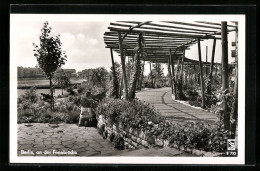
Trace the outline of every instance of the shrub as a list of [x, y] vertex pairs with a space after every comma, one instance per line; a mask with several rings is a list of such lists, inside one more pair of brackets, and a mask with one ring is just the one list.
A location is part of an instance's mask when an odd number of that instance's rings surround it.
[[64, 121], [67, 122], [69, 119], [69, 117], [67, 113], [55, 112], [53, 112], [49, 122], [52, 123], [60, 123]]
[[66, 104], [66, 109], [68, 112], [72, 111], [74, 106], [72, 102], [70, 102]]
[[65, 90], [69, 93], [69, 95], [75, 96], [74, 95], [78, 94], [73, 90], [73, 87], [69, 87]]
[[95, 100], [84, 97], [82, 97], [81, 100], [80, 104], [82, 105], [80, 106], [92, 108], [96, 108], [98, 105], [98, 104]]
[[142, 124], [149, 121], [156, 122], [160, 122], [163, 118], [159, 116], [157, 111], [156, 111], [154, 107], [149, 104], [136, 99], [130, 102], [130, 101], [115, 99], [104, 99], [104, 100], [100, 102], [97, 108], [97, 114], [102, 114], [106, 116], [110, 122], [111, 125], [120, 121], [122, 122], [124, 126], [128, 125], [135, 128], [141, 128]]
[[69, 122], [72, 123], [77, 123], [79, 121], [79, 117], [80, 113], [76, 111], [71, 111], [68, 113], [69, 117]]
[[79, 85], [77, 88], [77, 92], [80, 94], [84, 93], [86, 90], [86, 86], [82, 85]]
[[115, 148], [120, 150], [124, 150], [124, 141], [123, 137], [122, 137], [119, 135], [117, 135], [114, 139], [114, 146]]
[[105, 131], [103, 133], [103, 139], [106, 139], [108, 135], [108, 133], [109, 132]]
[[113, 133], [112, 132], [109, 136], [110, 143], [111, 141], [112, 143], [115, 137], [115, 134]]
[[103, 134], [103, 133], [105, 130], [105, 125], [104, 124], [102, 125], [101, 126], [98, 131], [100, 133], [98, 134]]
[[36, 88], [34, 87], [29, 88], [31, 89], [26, 90], [25, 94], [21, 96], [21, 100], [24, 101], [22, 100], [26, 100], [32, 103], [36, 103], [39, 99], [39, 97], [36, 92]]

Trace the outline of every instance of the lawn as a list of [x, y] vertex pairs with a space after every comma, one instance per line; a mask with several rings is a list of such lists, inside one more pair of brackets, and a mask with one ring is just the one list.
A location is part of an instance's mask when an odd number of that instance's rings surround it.
[[[44, 86], [48, 87], [50, 84], [49, 80], [45, 79], [19, 79], [18, 82], [18, 88], [23, 87], [33, 87], [31, 86], [39, 87], [37, 86], [46, 87]], [[71, 80], [70, 78], [71, 84], [78, 84], [83, 82], [85, 80], [81, 78], [71, 78]], [[54, 83], [56, 82], [54, 81], [53, 81]]]

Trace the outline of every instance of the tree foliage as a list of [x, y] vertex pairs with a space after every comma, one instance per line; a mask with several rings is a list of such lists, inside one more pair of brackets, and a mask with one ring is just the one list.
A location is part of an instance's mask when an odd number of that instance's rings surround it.
[[83, 78], [86, 78], [88, 83], [92, 85], [90, 86], [97, 87], [101, 87], [105, 89], [106, 87], [106, 78], [108, 74], [108, 71], [103, 67], [98, 67], [100, 68], [91, 69], [87, 69], [82, 71], [82, 74]]
[[67, 58], [66, 53], [62, 51], [61, 46], [62, 44], [60, 40], [60, 36], [53, 37], [50, 35], [51, 31], [52, 28], [47, 25], [49, 25], [48, 21], [44, 22], [43, 28], [41, 30], [42, 33], [40, 37], [40, 44], [39, 46], [34, 43], [33, 44], [35, 53], [34, 54], [37, 60], [39, 66], [43, 71], [47, 77], [48, 79], [52, 78], [54, 73], [57, 69], [59, 67], [60, 67], [65, 64], [66, 58]]

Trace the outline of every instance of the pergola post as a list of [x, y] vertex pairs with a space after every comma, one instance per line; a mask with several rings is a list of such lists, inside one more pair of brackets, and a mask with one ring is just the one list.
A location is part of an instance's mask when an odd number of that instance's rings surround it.
[[152, 70], [152, 62], [149, 63], [150, 67], [150, 72], [151, 80], [152, 88], [154, 88], [154, 80]]
[[[227, 30], [227, 22], [225, 21], [223, 22], [221, 22], [221, 32], [222, 50], [222, 85], [222, 91], [224, 91], [228, 90], [229, 86], [228, 79], [228, 47]], [[224, 128], [229, 131], [230, 131], [230, 114], [228, 111], [227, 101], [224, 97], [223, 99], [224, 109]]]
[[200, 80], [201, 88], [202, 102], [202, 106], [200, 107], [204, 108], [205, 106], [205, 101], [204, 90], [203, 75], [203, 67], [201, 57], [201, 50], [200, 39], [198, 39], [198, 54], [199, 60], [200, 74]]
[[177, 83], [178, 81], [180, 76], [179, 72], [180, 58], [178, 55], [177, 69], [176, 74]]
[[208, 73], [207, 61], [208, 63], [208, 46], [206, 46], [206, 64], [205, 73], [206, 77]]
[[155, 63], [155, 71], [154, 84], [154, 88], [156, 88], [156, 83], [158, 76], [157, 70], [158, 72], [157, 65], [157, 60]]
[[123, 87], [123, 76], [122, 74], [120, 84], [119, 96], [121, 99]]
[[127, 100], [128, 98], [128, 90], [127, 79], [126, 74], [125, 63], [125, 59], [123, 53], [122, 45], [121, 32], [118, 32], [118, 38], [119, 44], [120, 54], [122, 66], [123, 77], [124, 85], [124, 90], [125, 88], [124, 95]]
[[207, 92], [211, 94], [212, 81], [212, 77], [214, 62], [215, 53], [216, 39], [214, 39], [213, 44], [212, 55], [211, 59], [210, 72], [208, 77], [210, 81], [210, 84], [207, 88]]
[[183, 79], [183, 65], [184, 61], [185, 51], [185, 49], [182, 56], [181, 66], [180, 77], [180, 82], [182, 85]]
[[142, 69], [139, 81], [139, 85], [140, 91], [142, 87], [143, 75], [144, 69], [145, 61], [143, 61]]
[[171, 86], [172, 94], [174, 93], [173, 90], [173, 84], [172, 80], [171, 67], [171, 61], [169, 56], [168, 63], [168, 70], [170, 81]]
[[235, 68], [235, 75], [234, 92], [234, 101], [232, 105], [232, 116], [234, 120], [234, 123], [232, 125], [231, 134], [231, 138], [233, 138], [234, 139], [236, 135], [237, 119], [238, 111], [237, 107], [238, 109], [238, 22], [235, 22], [236, 28], [235, 43], [236, 41], [236, 48], [235, 51], [236, 49], [235, 65], [236, 63]]
[[176, 78], [174, 70], [174, 64], [173, 57], [171, 52], [171, 48], [170, 50], [170, 57], [172, 72], [172, 76], [173, 82], [174, 94], [175, 100], [176, 98], [176, 82], [175, 78]]
[[118, 81], [118, 80], [116, 76], [115, 69], [114, 61], [112, 48], [110, 48], [111, 58], [112, 63], [113, 77], [113, 89], [112, 96], [115, 96], [117, 99], [119, 97], [118, 90], [119, 92]]

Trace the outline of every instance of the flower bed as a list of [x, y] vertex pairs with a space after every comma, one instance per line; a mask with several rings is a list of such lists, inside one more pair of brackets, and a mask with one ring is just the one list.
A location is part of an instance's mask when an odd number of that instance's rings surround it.
[[108, 134], [103, 138], [114, 136], [118, 136], [124, 138], [124, 148], [150, 148], [154, 146], [158, 146], [163, 147], [170, 146], [187, 151], [193, 151], [194, 149], [206, 151], [225, 152], [227, 146], [226, 144], [228, 136], [227, 131], [224, 130], [222, 123], [217, 123], [213, 125], [209, 125], [202, 122], [187, 122], [181, 125], [179, 124], [166, 121], [164, 117], [159, 116], [159, 114], [152, 105], [136, 100], [130, 101], [111, 99], [106, 99], [101, 101], [97, 109], [98, 121], [98, 128], [101, 129], [99, 133]]

